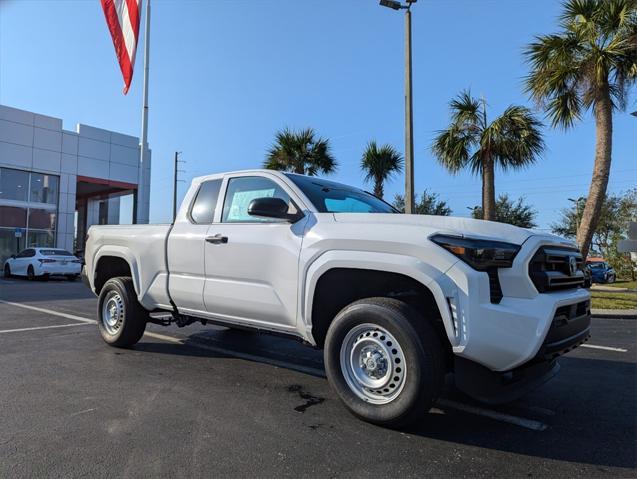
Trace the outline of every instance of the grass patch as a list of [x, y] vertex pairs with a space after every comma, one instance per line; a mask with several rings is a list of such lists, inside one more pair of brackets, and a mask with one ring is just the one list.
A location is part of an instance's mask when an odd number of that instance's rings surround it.
[[610, 284], [604, 284], [604, 286], [614, 287], [621, 288], [637, 289], [637, 281], [625, 280], [618, 280], [614, 283]]
[[616, 293], [612, 292], [595, 291], [591, 291], [592, 300], [591, 309], [637, 309], [637, 293], [631, 292], [620, 292]]

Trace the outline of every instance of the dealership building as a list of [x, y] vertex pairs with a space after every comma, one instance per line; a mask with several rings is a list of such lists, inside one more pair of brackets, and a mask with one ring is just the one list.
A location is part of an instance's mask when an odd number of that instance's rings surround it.
[[[121, 216], [126, 222], [147, 223], [149, 215], [150, 171], [150, 150], [145, 152], [143, 169], [140, 165], [140, 147], [139, 138], [78, 123], [74, 131], [64, 130], [61, 119], [0, 105], [0, 261], [26, 247], [41, 246], [64, 248], [70, 251], [82, 251], [87, 228], [94, 224], [119, 224]], [[120, 211], [120, 203], [130, 205], [130, 211]], [[142, 182], [143, 198], [137, 193]], [[122, 200], [129, 195], [132, 201]]]

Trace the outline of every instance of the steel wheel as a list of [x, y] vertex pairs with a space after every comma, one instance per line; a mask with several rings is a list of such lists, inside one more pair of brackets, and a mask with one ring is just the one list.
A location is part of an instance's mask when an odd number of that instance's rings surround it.
[[405, 356], [399, 343], [386, 329], [371, 323], [365, 323], [356, 326], [349, 331], [342, 342], [340, 353], [340, 365], [345, 380], [350, 388], [358, 397], [367, 402], [380, 405], [393, 401], [401, 392], [404, 386], [407, 366], [404, 361]]
[[116, 335], [121, 327], [124, 319], [124, 315], [125, 311], [123, 299], [117, 291], [111, 289], [108, 293], [102, 304], [101, 321], [104, 328], [110, 335]]

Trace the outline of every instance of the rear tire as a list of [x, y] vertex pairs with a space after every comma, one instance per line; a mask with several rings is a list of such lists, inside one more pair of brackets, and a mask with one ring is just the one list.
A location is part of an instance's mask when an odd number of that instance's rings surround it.
[[9, 264], [5, 264], [4, 269], [4, 278], [10, 279], [12, 276]]
[[69, 281], [75, 281], [78, 277], [80, 275], [67, 275], [66, 278]]
[[148, 311], [144, 309], [138, 301], [131, 277], [116, 277], [107, 281], [101, 290], [98, 301], [98, 328], [103, 340], [111, 346], [123, 348], [131, 347], [139, 341], [144, 333], [149, 316]]
[[398, 428], [420, 420], [425, 416], [440, 394], [444, 373], [442, 348], [434, 330], [426, 319], [405, 303], [391, 298], [368, 298], [350, 304], [339, 313], [329, 327], [325, 343], [324, 357], [325, 367], [330, 384], [348, 409], [356, 416], [366, 421], [383, 426]]
[[34, 269], [32, 265], [29, 265], [27, 269], [27, 279], [31, 281], [35, 280], [35, 276]]

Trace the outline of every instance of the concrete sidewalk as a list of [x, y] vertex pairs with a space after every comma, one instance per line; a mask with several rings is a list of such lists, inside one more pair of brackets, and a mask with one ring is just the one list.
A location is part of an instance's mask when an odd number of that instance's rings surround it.
[[637, 319], [637, 309], [592, 309], [591, 312], [592, 316], [602, 318], [628, 319]]

